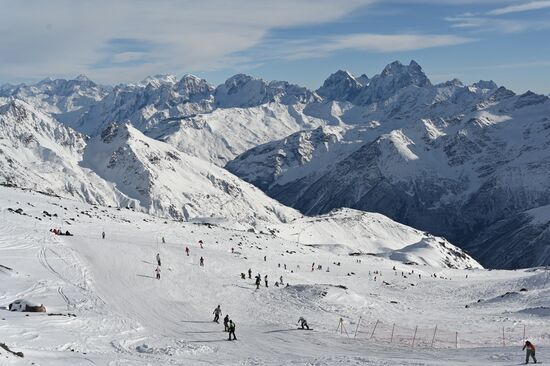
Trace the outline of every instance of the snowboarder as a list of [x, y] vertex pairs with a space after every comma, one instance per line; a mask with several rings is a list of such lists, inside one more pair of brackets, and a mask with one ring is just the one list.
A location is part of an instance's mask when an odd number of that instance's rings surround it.
[[229, 317], [227, 313], [226, 316], [225, 315], [223, 322], [224, 320], [224, 331], [227, 332], [229, 331]]
[[219, 318], [222, 312], [221, 309], [220, 305], [218, 305], [213, 312], [214, 316], [214, 322], [219, 323]]
[[189, 256], [189, 249], [186, 245], [185, 251], [187, 256]]
[[200, 266], [204, 266], [204, 260], [202, 256], [200, 258]]
[[235, 334], [235, 323], [231, 320], [229, 320], [229, 328], [228, 326], [229, 332], [229, 339], [227, 340], [231, 340], [231, 335], [233, 335], [233, 339], [236, 340], [237, 340]]
[[250, 268], [249, 267], [248, 274], [249, 279], [251, 279], [251, 276], [252, 272]]
[[161, 265], [157, 266], [155, 270], [156, 274], [156, 279], [159, 280], [160, 280], [160, 274], [161, 270], [160, 266]]
[[309, 330], [310, 329], [305, 318], [301, 317], [300, 316], [298, 323], [301, 327], [301, 329], [305, 329]]
[[526, 359], [525, 364], [528, 364], [529, 362], [529, 357], [531, 357], [536, 365], [537, 361], [535, 355], [535, 347], [530, 341], [526, 341], [522, 349], [522, 350], [526, 350]]
[[265, 285], [266, 289], [268, 286], [268, 276], [266, 275], [264, 277]]
[[105, 233], [103, 230], [102, 235], [102, 239], [105, 239]]
[[158, 252], [156, 255], [156, 258], [158, 266], [161, 266], [161, 262], [160, 255]]

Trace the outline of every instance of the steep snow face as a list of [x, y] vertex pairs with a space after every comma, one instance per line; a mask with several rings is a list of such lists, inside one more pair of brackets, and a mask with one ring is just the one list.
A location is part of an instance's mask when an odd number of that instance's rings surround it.
[[104, 181], [92, 172], [79, 166], [79, 162], [86, 145], [84, 136], [68, 128], [32, 107], [26, 102], [16, 99], [0, 106], [0, 179], [5, 183], [24, 187], [64, 196], [70, 196], [96, 204], [110, 205], [119, 203], [125, 204], [132, 201], [121, 194], [110, 184]]
[[272, 140], [282, 138], [298, 131], [312, 129], [327, 123], [324, 119], [306, 115], [303, 104], [289, 105], [278, 103], [270, 103], [259, 106], [248, 108], [219, 108], [208, 114], [202, 114], [168, 122], [149, 132], [151, 134], [175, 147], [181, 151], [208, 161], [223, 167], [227, 162], [249, 149]]
[[209, 163], [187, 155], [162, 142], [147, 137], [130, 125], [111, 125], [103, 131], [101, 135], [92, 139], [87, 146], [82, 165], [91, 168], [106, 180], [114, 183], [119, 190], [129, 196], [134, 197], [147, 212], [162, 216], [167, 215], [175, 219], [192, 220], [209, 220], [226, 219], [253, 226], [257, 220], [276, 222], [289, 220], [297, 215], [295, 211], [285, 207], [266, 196], [258, 189], [242, 181], [228, 172]]
[[139, 85], [120, 85], [114, 88], [112, 92], [95, 105], [84, 115], [80, 119], [75, 121], [71, 126], [83, 133], [94, 136], [101, 132], [105, 127], [112, 123], [130, 122], [139, 129], [145, 132], [163, 122], [168, 121], [174, 117], [183, 117], [213, 110], [213, 98], [212, 93], [214, 88], [204, 80], [192, 75], [185, 75], [179, 82], [172, 76], [159, 76], [146, 79]]
[[44, 112], [52, 114], [57, 119], [62, 122], [70, 124], [71, 121], [77, 119], [83, 114], [93, 105], [105, 97], [111, 88], [98, 85], [83, 75], [80, 75], [74, 79], [69, 80], [61, 79], [46, 79], [34, 85], [28, 85], [6, 86], [0, 89], [0, 97], [11, 97], [27, 101], [30, 104]]
[[307, 103], [319, 100], [320, 98], [306, 88], [283, 81], [275, 81], [267, 82], [261, 79], [257, 79], [247, 75], [242, 74], [238, 74], [228, 79], [224, 84], [217, 87], [215, 93], [216, 105], [224, 108], [237, 107], [243, 108], [256, 106], [272, 102], [278, 102], [289, 105], [299, 103]]
[[352, 255], [370, 254], [390, 258], [404, 263], [434, 266], [440, 268], [482, 268], [480, 264], [460, 249], [456, 247], [443, 238], [436, 237], [396, 222], [381, 214], [364, 212], [348, 209], [339, 209], [324, 215], [313, 217], [302, 217], [284, 225], [276, 225], [274, 233], [278, 236], [337, 254]]
[[[356, 79], [352, 74], [347, 71], [340, 70], [331, 75], [324, 81], [323, 86], [316, 91], [318, 95], [328, 100], [345, 101], [351, 101], [355, 98], [364, 85]], [[366, 85], [368, 82], [368, 78], [361, 80]]]

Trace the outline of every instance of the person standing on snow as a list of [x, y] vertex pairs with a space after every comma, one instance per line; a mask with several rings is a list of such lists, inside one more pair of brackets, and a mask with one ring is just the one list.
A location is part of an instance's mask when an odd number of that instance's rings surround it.
[[528, 364], [529, 362], [529, 358], [531, 357], [536, 365], [537, 361], [535, 355], [535, 347], [530, 341], [526, 341], [522, 349], [522, 350], [526, 350], [526, 359], [525, 364]]
[[309, 330], [310, 329], [305, 318], [301, 317], [300, 316], [298, 323], [301, 327], [301, 329], [305, 329]]
[[156, 255], [156, 258], [158, 266], [161, 266], [161, 262], [160, 255], [158, 252]]
[[229, 317], [227, 313], [226, 316], [224, 318], [224, 331], [227, 332], [229, 331]]
[[105, 233], [103, 230], [102, 235], [102, 239], [105, 239]]
[[165, 239], [166, 238], [162, 237], [162, 243], [165, 244]]
[[160, 274], [161, 270], [160, 266], [157, 266], [155, 270], [156, 274], [156, 279], [159, 280], [160, 280]]
[[200, 258], [200, 266], [204, 266], [204, 260], [202, 256]]
[[261, 281], [261, 277], [259, 273], [255, 278], [256, 282], [255, 281], [256, 287], [256, 289], [260, 289], [259, 288]]
[[203, 241], [201, 240], [199, 240], [199, 244], [201, 249], [203, 249]]
[[266, 275], [264, 277], [265, 285], [266, 289], [268, 286], [268, 276]]
[[282, 274], [280, 277], [280, 284], [283, 285], [284, 285], [283, 278]]
[[221, 309], [220, 305], [218, 305], [215, 309], [213, 313], [215, 316], [213, 321], [217, 323], [219, 323], [219, 318], [222, 312]]
[[231, 341], [231, 335], [233, 335], [233, 339], [236, 340], [237, 340], [236, 336], [235, 335], [235, 322], [234, 324], [233, 320], [229, 320], [229, 339], [227, 340]]
[[252, 271], [249, 267], [248, 274], [249, 279], [251, 279]]
[[187, 256], [189, 256], [189, 249], [186, 245], [185, 251]]

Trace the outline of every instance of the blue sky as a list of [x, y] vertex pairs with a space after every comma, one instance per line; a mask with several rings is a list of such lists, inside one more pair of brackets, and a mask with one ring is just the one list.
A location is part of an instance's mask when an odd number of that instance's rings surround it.
[[70, 78], [82, 73], [99, 82], [110, 83], [139, 81], [149, 74], [172, 73], [179, 76], [191, 72], [217, 85], [235, 73], [241, 72], [268, 79], [286, 80], [316, 89], [329, 74], [339, 69], [346, 69], [357, 75], [364, 73], [370, 76], [380, 72], [385, 65], [395, 60], [408, 63], [412, 58], [419, 63], [433, 82], [441, 82], [456, 77], [467, 83], [483, 79], [491, 79], [518, 92], [529, 90], [550, 94], [550, 1], [542, 0], [339, 0], [282, 0], [276, 1], [222, 0], [121, 0], [117, 1], [93, 0], [78, 2], [70, 0], [1, 0], [0, 31], [11, 36], [0, 39], [0, 82], [31, 82], [48, 76]]

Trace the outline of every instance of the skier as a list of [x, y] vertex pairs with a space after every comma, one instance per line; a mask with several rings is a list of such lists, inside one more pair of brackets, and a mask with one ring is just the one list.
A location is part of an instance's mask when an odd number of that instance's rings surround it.
[[105, 233], [103, 230], [102, 235], [102, 239], [105, 239]]
[[252, 272], [250, 268], [249, 267], [248, 274], [249, 279], [251, 279], [251, 276]]
[[214, 322], [219, 323], [219, 316], [220, 316], [222, 312], [219, 304], [212, 313], [216, 316], [214, 316]]
[[204, 266], [204, 260], [202, 256], [200, 258], [200, 266]]
[[301, 327], [301, 329], [305, 329], [309, 330], [310, 329], [305, 318], [301, 317], [300, 316], [298, 323]]
[[532, 357], [533, 360], [536, 365], [537, 361], [535, 355], [535, 347], [530, 341], [526, 341], [522, 349], [522, 350], [526, 350], [526, 359], [525, 364], [528, 364], [529, 362], [529, 357]]
[[159, 253], [156, 254], [156, 259], [159, 267], [160, 265], [161, 267], [161, 262], [160, 255]]
[[159, 280], [160, 280], [160, 274], [161, 270], [160, 266], [161, 265], [157, 266], [155, 270], [156, 274], [156, 279]]
[[185, 251], [187, 256], [189, 256], [189, 249], [186, 245]]
[[227, 332], [229, 331], [229, 317], [227, 313], [226, 316], [224, 318], [224, 331]]
[[231, 320], [229, 320], [229, 328], [228, 326], [229, 332], [229, 339], [227, 340], [231, 340], [231, 335], [233, 335], [233, 339], [236, 340], [237, 340], [235, 334], [235, 323]]
[[265, 285], [266, 289], [268, 286], [268, 276], [266, 275], [264, 277]]

